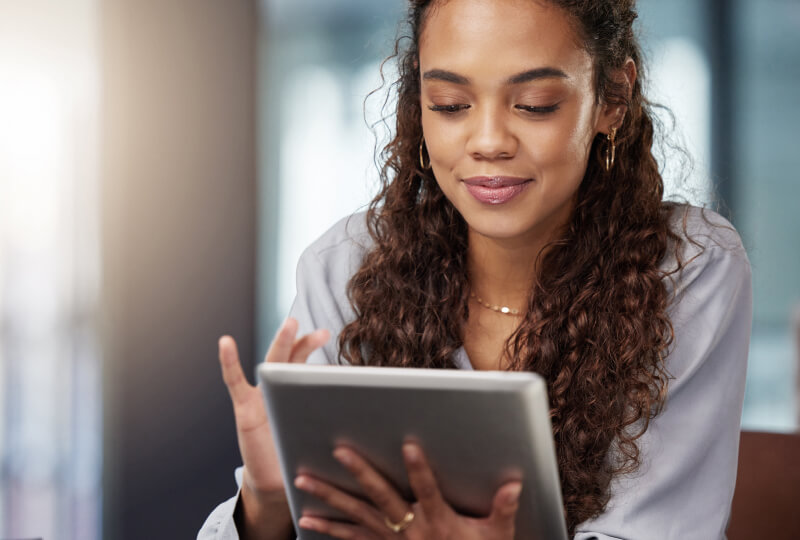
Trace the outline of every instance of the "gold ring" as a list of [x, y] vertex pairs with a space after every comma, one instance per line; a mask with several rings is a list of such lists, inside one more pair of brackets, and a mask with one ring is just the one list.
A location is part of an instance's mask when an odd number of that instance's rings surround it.
[[384, 521], [387, 527], [395, 533], [399, 533], [407, 529], [415, 518], [415, 514], [411, 511], [408, 511], [405, 515], [399, 522], [395, 523], [390, 520], [387, 515], [384, 517]]

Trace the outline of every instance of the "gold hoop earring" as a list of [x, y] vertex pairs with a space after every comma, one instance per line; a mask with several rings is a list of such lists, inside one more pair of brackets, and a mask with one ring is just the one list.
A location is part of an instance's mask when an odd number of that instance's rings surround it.
[[611, 127], [608, 136], [607, 134], [608, 145], [605, 152], [605, 168], [608, 173], [613, 166], [615, 161], [615, 153], [616, 147], [615, 142], [617, 131], [617, 127]]
[[423, 147], [425, 143], [424, 137], [423, 137], [420, 143], [419, 150], [419, 160], [422, 170], [426, 170], [430, 169], [431, 165], [429, 160], [427, 165], [426, 166], [424, 162], [423, 151]]

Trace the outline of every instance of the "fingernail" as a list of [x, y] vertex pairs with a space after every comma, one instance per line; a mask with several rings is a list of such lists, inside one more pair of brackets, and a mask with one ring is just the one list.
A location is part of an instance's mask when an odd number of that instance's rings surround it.
[[507, 501], [511, 504], [516, 503], [519, 499], [521, 492], [522, 488], [522, 484], [517, 484], [509, 489], [507, 495]]
[[346, 466], [350, 466], [353, 465], [353, 461], [352, 457], [347, 450], [340, 448], [336, 448], [333, 453], [334, 457], [340, 462]]
[[418, 448], [413, 444], [403, 444], [403, 452], [406, 460], [411, 463], [418, 463], [420, 460], [420, 453]]
[[295, 478], [294, 484], [296, 487], [305, 491], [312, 491], [313, 487], [313, 483], [308, 479], [304, 477], [300, 476]]
[[315, 528], [315, 523], [312, 519], [305, 517], [301, 517], [298, 523], [301, 528], [304, 528], [314, 530]]

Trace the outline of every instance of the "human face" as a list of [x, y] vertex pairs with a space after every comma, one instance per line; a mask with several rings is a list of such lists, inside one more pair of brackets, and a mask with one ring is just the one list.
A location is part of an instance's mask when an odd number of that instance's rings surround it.
[[442, 191], [466, 220], [471, 233], [524, 245], [541, 245], [569, 220], [579, 186], [586, 170], [592, 141], [599, 131], [608, 128], [609, 114], [597, 102], [593, 81], [592, 59], [577, 38], [568, 15], [558, 7], [533, 0], [450, 0], [435, 2], [427, 18], [419, 44], [419, 66], [421, 74], [421, 103], [423, 132], [433, 172]]

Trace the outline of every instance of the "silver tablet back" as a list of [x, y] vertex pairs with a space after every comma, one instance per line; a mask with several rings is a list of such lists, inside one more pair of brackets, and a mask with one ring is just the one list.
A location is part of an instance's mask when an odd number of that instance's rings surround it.
[[[304, 513], [341, 519], [342, 515], [292, 485], [295, 475], [304, 471], [361, 496], [359, 485], [331, 455], [336, 445], [346, 444], [362, 454], [397, 487], [408, 500], [413, 500], [402, 459], [401, 446], [408, 437], [420, 442], [437, 476], [444, 498], [460, 513], [476, 516], [488, 516], [493, 495], [504, 482], [519, 478], [523, 483], [515, 537], [522, 539], [567, 539], [545, 385], [540, 376], [530, 373], [281, 364], [262, 364], [258, 371], [280, 459], [295, 526]], [[298, 529], [301, 540], [314, 540], [328, 537]]]

